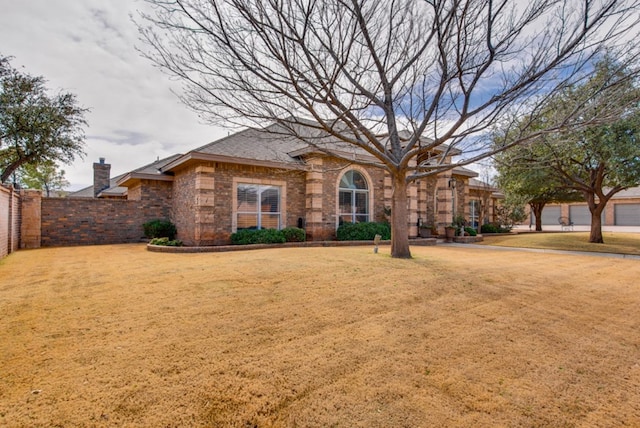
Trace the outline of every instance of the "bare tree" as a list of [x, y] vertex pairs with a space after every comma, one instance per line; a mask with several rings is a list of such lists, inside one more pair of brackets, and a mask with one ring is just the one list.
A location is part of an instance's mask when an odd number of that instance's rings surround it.
[[[622, 45], [623, 39], [634, 40], [638, 26], [638, 0], [500, 0], [147, 0], [153, 8], [138, 25], [147, 45], [146, 56], [185, 83], [182, 100], [210, 122], [260, 127], [275, 122], [288, 132], [329, 153], [335, 142], [376, 157], [378, 165], [388, 172], [392, 181], [392, 257], [409, 258], [407, 188], [412, 180], [471, 163], [529, 139], [541, 131], [519, 128], [519, 137], [502, 146], [494, 146], [491, 139], [484, 137], [493, 123], [526, 113], [531, 115], [548, 94], [586, 77], [590, 60], [607, 46], [625, 61], [636, 61], [633, 44]], [[444, 155], [428, 163], [421, 161], [439, 148]], [[465, 154], [452, 164], [444, 160], [459, 150]], [[561, 128], [561, 120], [551, 129]], [[328, 134], [331, 138], [312, 138]]]

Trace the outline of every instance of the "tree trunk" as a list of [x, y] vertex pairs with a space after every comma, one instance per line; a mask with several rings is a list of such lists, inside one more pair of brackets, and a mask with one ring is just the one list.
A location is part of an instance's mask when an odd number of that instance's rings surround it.
[[596, 198], [595, 194], [590, 192], [588, 193], [585, 192], [585, 198], [591, 214], [591, 221], [589, 243], [604, 243], [602, 232], [602, 214], [608, 200], [601, 196], [598, 202], [594, 199]]
[[391, 227], [391, 256], [394, 258], [403, 258], [407, 259], [411, 257], [409, 245], [408, 230], [407, 185], [404, 173], [397, 173], [392, 176], [392, 186]]
[[604, 243], [602, 233], [602, 225], [601, 216], [602, 210], [597, 209], [591, 213], [591, 221], [590, 234], [589, 243]]
[[545, 205], [546, 204], [541, 202], [538, 202], [534, 203], [530, 203], [530, 205], [533, 211], [535, 218], [535, 230], [538, 231], [542, 231], [542, 212]]

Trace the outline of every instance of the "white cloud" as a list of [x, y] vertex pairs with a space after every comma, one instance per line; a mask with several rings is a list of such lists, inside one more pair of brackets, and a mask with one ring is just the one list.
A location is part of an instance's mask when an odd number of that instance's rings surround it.
[[49, 89], [69, 91], [77, 95], [80, 105], [90, 109], [86, 131], [87, 157], [64, 167], [73, 190], [92, 184], [92, 163], [104, 156], [112, 166], [112, 174], [117, 175], [174, 153], [183, 153], [227, 134], [224, 130], [200, 123], [196, 115], [181, 104], [171, 89], [179, 90], [179, 86], [156, 68], [136, 51], [135, 46], [139, 45], [137, 29], [129, 16], [145, 6], [143, 2], [128, 0], [55, 0], [32, 0], [26, 1], [0, 0], [0, 39], [2, 43], [0, 54], [14, 56], [13, 67], [24, 66], [25, 72], [46, 77]]

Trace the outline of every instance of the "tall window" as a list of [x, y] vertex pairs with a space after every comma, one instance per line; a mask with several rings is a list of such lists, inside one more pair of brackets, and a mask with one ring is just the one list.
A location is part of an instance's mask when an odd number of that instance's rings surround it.
[[251, 184], [238, 184], [237, 189], [237, 205], [236, 209], [237, 221], [237, 229], [280, 229], [281, 220], [280, 203], [280, 186], [274, 186]]
[[469, 213], [470, 226], [475, 229], [478, 229], [479, 225], [480, 204], [480, 200], [471, 200], [470, 203], [470, 215]]
[[341, 222], [349, 222], [353, 223], [369, 221], [369, 192], [366, 180], [360, 172], [354, 170], [350, 170], [345, 173], [340, 182], [339, 187], [339, 214]]

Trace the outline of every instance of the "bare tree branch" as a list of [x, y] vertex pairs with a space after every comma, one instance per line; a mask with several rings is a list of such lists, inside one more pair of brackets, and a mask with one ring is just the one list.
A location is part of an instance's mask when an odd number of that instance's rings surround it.
[[[272, 122], [322, 151], [331, 152], [333, 143], [346, 144], [352, 153], [364, 152], [376, 158], [393, 178], [394, 191], [403, 192], [408, 182], [458, 166], [467, 165], [521, 143], [536, 139], [541, 131], [519, 128], [519, 139], [497, 148], [488, 137], [496, 123], [517, 123], [512, 118], [536, 115], [548, 96], [588, 77], [593, 59], [612, 51], [623, 62], [636, 63], [638, 52], [633, 41], [638, 37], [638, 0], [532, 0], [524, 3], [505, 0], [181, 0], [147, 0], [153, 7], [153, 13], [143, 15], [138, 27], [147, 49], [142, 53], [163, 69], [185, 82], [181, 99], [205, 120], [226, 125], [262, 127]], [[408, 166], [434, 152], [440, 152], [440, 160], [414, 168]], [[568, 115], [577, 116], [585, 105], [566, 110]], [[401, 201], [396, 200], [394, 212], [402, 214]], [[566, 120], [557, 119], [555, 127], [561, 129]], [[453, 162], [453, 154], [464, 153]]]

